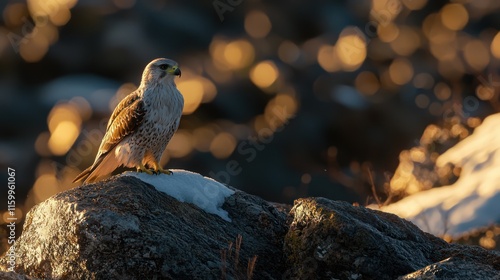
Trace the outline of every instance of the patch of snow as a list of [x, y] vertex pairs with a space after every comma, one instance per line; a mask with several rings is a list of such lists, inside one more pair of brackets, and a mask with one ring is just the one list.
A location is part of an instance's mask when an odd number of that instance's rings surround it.
[[407, 197], [393, 204], [383, 207], [382, 211], [393, 213], [411, 221], [424, 231], [440, 236], [446, 234], [457, 237], [476, 229], [500, 223], [500, 114], [488, 116], [480, 126], [476, 128], [473, 134], [445, 152], [437, 159], [437, 165], [442, 166], [451, 163], [461, 167], [462, 171], [459, 178], [454, 184], [417, 193]]
[[227, 212], [221, 208], [226, 198], [234, 194], [234, 191], [211, 178], [205, 177], [197, 173], [176, 169], [172, 169], [173, 175], [162, 174], [158, 175], [151, 175], [144, 173], [133, 172], [131, 171], [123, 173], [123, 176], [133, 176], [155, 187], [157, 190], [165, 193], [181, 202], [191, 203], [208, 213], [214, 214], [229, 222], [232, 222]]

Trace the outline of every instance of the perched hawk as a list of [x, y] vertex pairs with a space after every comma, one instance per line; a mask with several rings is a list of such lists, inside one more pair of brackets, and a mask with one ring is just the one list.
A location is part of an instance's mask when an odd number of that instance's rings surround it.
[[169, 170], [164, 170], [159, 163], [163, 152], [178, 127], [182, 113], [184, 101], [174, 82], [174, 78], [181, 75], [181, 71], [176, 62], [170, 59], [158, 58], [149, 63], [144, 70], [139, 88], [123, 99], [114, 110], [108, 122], [106, 131], [93, 164], [76, 177], [74, 181], [92, 182], [111, 173], [120, 166], [134, 167], [138, 170], [149, 174], [158, 173], [172, 174]]

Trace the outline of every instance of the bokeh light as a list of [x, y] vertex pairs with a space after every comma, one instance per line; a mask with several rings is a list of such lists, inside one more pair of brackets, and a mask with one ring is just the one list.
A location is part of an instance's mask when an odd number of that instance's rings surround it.
[[488, 65], [489, 61], [489, 53], [488, 49], [482, 41], [478, 40], [471, 40], [465, 45], [464, 50], [464, 56], [466, 61], [471, 68], [475, 71], [480, 71], [484, 69]]
[[266, 37], [271, 30], [272, 25], [270, 20], [268, 16], [264, 13], [260, 11], [255, 10], [249, 12], [245, 18], [244, 26], [247, 33], [251, 36], [255, 38], [262, 38]]
[[343, 67], [337, 55], [337, 53], [334, 46], [326, 45], [322, 45], [318, 51], [317, 60], [320, 66], [326, 71], [330, 72], [334, 72], [339, 70]]
[[500, 59], [500, 32], [497, 32], [497, 33], [491, 43], [490, 50], [491, 48], [491, 52], [495, 58]]
[[262, 88], [267, 88], [273, 85], [276, 81], [278, 79], [279, 73], [278, 69], [275, 64], [271, 61], [262, 61], [253, 67], [250, 73], [250, 78], [255, 85]]
[[278, 49], [278, 55], [281, 60], [289, 64], [295, 63], [299, 58], [300, 56], [300, 50], [298, 46], [292, 42], [287, 40], [284, 40], [280, 45]]
[[222, 39], [214, 38], [210, 46], [210, 52], [213, 60], [216, 67], [222, 70], [235, 70], [244, 68], [250, 65], [254, 60], [254, 48], [246, 39], [236, 40], [231, 42], [227, 42]]
[[171, 140], [166, 150], [171, 158], [181, 158], [186, 156], [193, 151], [193, 138], [191, 133], [187, 130], [179, 129], [174, 135]]
[[234, 150], [236, 146], [236, 140], [232, 134], [225, 132], [221, 132], [214, 137], [210, 145], [210, 151], [213, 155], [213, 156], [217, 158], [222, 159], [229, 157]]
[[391, 64], [389, 68], [390, 76], [393, 82], [398, 85], [402, 85], [408, 83], [413, 77], [413, 68], [410, 61], [406, 59], [402, 58], [398, 58], [400, 59], [395, 59]]
[[468, 12], [462, 4], [458, 3], [453, 3], [445, 5], [442, 9], [441, 14], [441, 18], [443, 25], [452, 30], [460, 30], [464, 28], [468, 21]]
[[[82, 121], [82, 118], [80, 114], [80, 110], [74, 105], [70, 103], [63, 103], [55, 106], [50, 112], [47, 120], [50, 133], [50, 137], [48, 140], [48, 148], [53, 155], [64, 155], [71, 147], [79, 134]], [[39, 150], [43, 151], [43, 147]], [[41, 148], [42, 144], [39, 144]]]
[[380, 87], [380, 83], [377, 77], [374, 73], [367, 71], [363, 71], [356, 77], [355, 81], [355, 85], [358, 90], [362, 93], [366, 95], [372, 95], [376, 93], [379, 89]]
[[336, 45], [335, 49], [338, 56], [342, 63], [344, 71], [354, 71], [359, 68], [364, 61], [366, 57], [367, 53], [366, 47], [366, 43], [361, 31], [359, 29], [352, 27], [348, 27], [342, 31]]

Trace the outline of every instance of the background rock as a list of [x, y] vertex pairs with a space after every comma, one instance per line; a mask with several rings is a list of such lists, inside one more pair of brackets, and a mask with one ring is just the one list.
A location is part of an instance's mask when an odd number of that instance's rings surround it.
[[[471, 269], [466, 272], [472, 277], [466, 279], [481, 279], [485, 275], [500, 275], [500, 253], [490, 252], [480, 248], [449, 244], [443, 240], [421, 231], [413, 224], [394, 215], [361, 207], [356, 207], [344, 202], [337, 202], [321, 198], [307, 198], [297, 200], [289, 216], [290, 228], [285, 238], [284, 251], [289, 264], [284, 278], [291, 279], [393, 279], [426, 267], [415, 275], [433, 275], [439, 279], [450, 279], [449, 277], [459, 277], [464, 275], [459, 263], [468, 262]], [[405, 279], [421, 279], [409, 275]], [[451, 257], [457, 262], [452, 262], [446, 259]], [[432, 264], [433, 268], [427, 267]]]

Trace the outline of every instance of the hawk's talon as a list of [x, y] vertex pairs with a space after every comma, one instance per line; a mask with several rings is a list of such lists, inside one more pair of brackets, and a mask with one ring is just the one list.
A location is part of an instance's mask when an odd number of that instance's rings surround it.
[[150, 175], [152, 175], [154, 171], [151, 170], [146, 168], [142, 163], [141, 163], [137, 169], [138, 172], [142, 172], [146, 173]]
[[167, 169], [163, 169], [159, 164], [155, 162], [154, 165], [154, 169], [156, 173], [154, 174], [159, 174], [163, 173], [164, 174], [171, 175], [173, 174], [172, 171], [171, 171]]
[[173, 172], [169, 170], [160, 170], [162, 171], [158, 171], [164, 174], [171, 175], [173, 174]]

